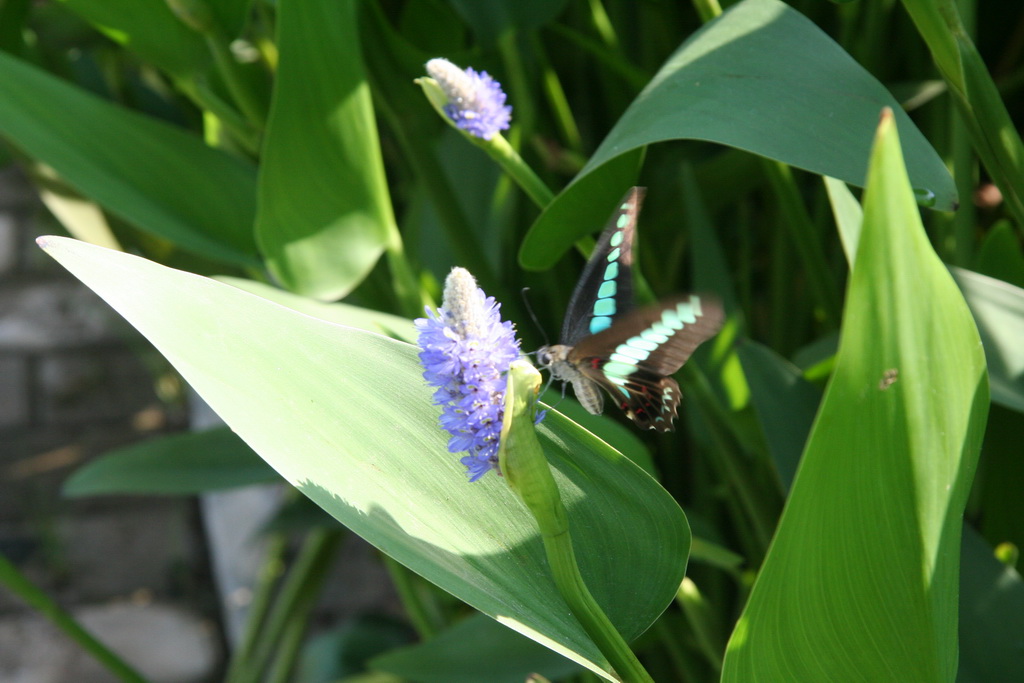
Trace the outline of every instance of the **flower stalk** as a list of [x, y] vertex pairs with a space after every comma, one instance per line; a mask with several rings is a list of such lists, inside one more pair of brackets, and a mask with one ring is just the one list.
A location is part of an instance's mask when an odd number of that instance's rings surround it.
[[521, 498], [537, 522], [548, 561], [556, 586], [575, 617], [623, 681], [632, 682], [653, 681], [621, 635], [615, 628], [586, 586], [574, 554], [567, 512], [535, 432], [535, 406], [542, 378], [534, 366], [525, 360], [517, 360], [511, 364], [508, 375], [499, 456], [500, 468], [510, 486]]
[[426, 65], [429, 77], [416, 79], [431, 105], [447, 123], [461, 132], [465, 138], [486, 152], [523, 190], [542, 210], [553, 200], [554, 194], [524, 161], [499, 131], [508, 129], [511, 118], [511, 107], [505, 104], [506, 97], [499, 84], [485, 72], [477, 72], [471, 68], [462, 71], [446, 59], [432, 59]]

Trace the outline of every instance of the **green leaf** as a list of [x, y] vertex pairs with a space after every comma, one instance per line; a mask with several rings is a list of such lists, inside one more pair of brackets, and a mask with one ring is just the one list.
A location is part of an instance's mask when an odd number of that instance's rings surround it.
[[884, 87], [807, 18], [777, 0], [743, 0], [698, 31], [675, 52], [615, 125], [582, 171], [533, 225], [519, 257], [525, 268], [546, 269], [556, 261], [573, 242], [556, 223], [566, 212], [558, 205], [568, 201], [578, 210], [573, 220], [591, 228], [601, 225], [624, 188], [620, 187], [607, 198], [586, 191], [580, 181], [616, 157], [649, 144], [674, 139], [704, 140], [735, 147], [822, 175], [828, 175], [861, 186], [864, 182], [871, 137], [882, 107], [893, 107], [904, 139], [904, 152], [914, 187], [933, 194], [935, 207], [949, 210], [956, 204], [956, 188], [941, 159]]
[[820, 391], [804, 379], [801, 371], [769, 348], [748, 340], [741, 343], [737, 350], [750, 390], [752, 402], [781, 482], [788, 489], [791, 485], [821, 398]]
[[951, 681], [957, 666], [957, 600], [961, 519], [975, 469], [989, 401], [984, 356], [970, 312], [951, 277], [928, 243], [903, 163], [892, 116], [884, 116], [873, 153], [865, 201], [863, 229], [849, 287], [836, 366], [770, 550], [728, 647], [722, 681], [845, 680], [853, 670], [865, 681]]
[[548, 205], [526, 235], [519, 251], [519, 263], [525, 270], [544, 270], [552, 266], [570, 245], [603, 225], [621, 197], [624, 189], [635, 183], [643, 156], [643, 150], [633, 150], [611, 160], [573, 185], [578, 191], [563, 193]]
[[957, 683], [987, 683], [993, 681], [1024, 680], [1024, 658], [1022, 654], [1020, 637], [1024, 630], [1024, 584], [1016, 570], [999, 562], [987, 542], [971, 527], [965, 526], [961, 559], [962, 568], [960, 602], [960, 658]]
[[62, 4], [85, 20], [92, 24], [109, 38], [135, 53], [144, 60], [178, 77], [190, 77], [203, 70], [210, 61], [210, 54], [202, 36], [187, 26], [173, 14], [166, 0], [61, 0]]
[[162, 437], [112, 451], [78, 469], [63, 485], [64, 495], [75, 497], [109, 494], [190, 495], [209, 491], [260, 483], [279, 481], [278, 475], [236, 435], [227, 428]]
[[[986, 354], [993, 401], [1024, 413], [1024, 346], [1018, 341], [1024, 338], [1024, 289], [991, 277], [960, 268], [949, 267], [967, 302], [977, 325]], [[827, 177], [826, 184], [848, 261], [853, 264], [861, 229], [862, 212], [859, 205], [844, 184]], [[1005, 243], [1009, 259], [1013, 258], [1012, 245]]]
[[566, 0], [490, 0], [483, 2], [476, 0], [449, 0], [449, 2], [472, 28], [482, 42], [493, 43], [504, 33], [516, 29], [528, 31], [535, 29], [551, 21], [561, 13], [567, 4]]
[[1014, 228], [1008, 220], [1001, 220], [994, 224], [982, 243], [977, 256], [975, 270], [985, 275], [1003, 280], [1018, 287], [1024, 287], [1024, 250]]
[[215, 279], [305, 314], [327, 321], [380, 334], [411, 343], [416, 341], [417, 334], [415, 328], [411, 320], [391, 314], [343, 303], [324, 303], [286, 291], [258, 281], [227, 276], [219, 276]]
[[952, 267], [951, 271], [973, 313], [984, 347], [990, 375], [992, 400], [1020, 412], [1024, 412], [1024, 343], [1024, 290], [1002, 281], [963, 269]]
[[182, 130], [110, 104], [4, 53], [0, 53], [0, 134], [31, 157], [53, 168], [64, 181], [114, 214], [185, 249], [218, 261], [240, 265], [258, 265], [252, 231], [255, 209], [255, 170], [250, 164], [206, 146], [200, 139]]
[[392, 673], [419, 683], [477, 683], [482, 680], [491, 683], [523, 683], [531, 673], [538, 673], [550, 680], [561, 679], [579, 672], [579, 666], [496, 622], [481, 615], [473, 615], [425, 642], [401, 649], [394, 650], [371, 661], [371, 668]]
[[[136, 257], [63, 238], [40, 238], [45, 250], [110, 303], [154, 344], [237, 434], [281, 474], [341, 522], [414, 571], [511, 628], [596, 671], [602, 670], [600, 655], [565, 608], [548, 572], [541, 542], [527, 510], [502, 479], [493, 475], [469, 485], [457, 456], [448, 452], [430, 387], [423, 382], [415, 347], [367, 332], [322, 321], [218, 282], [163, 267]], [[567, 508], [582, 572], [593, 595], [628, 639], [637, 636], [665, 609], [682, 578], [690, 534], [677, 503], [654, 480], [606, 444], [557, 414], [550, 414], [538, 430]]]
[[846, 259], [851, 268], [855, 260], [860, 235], [863, 212], [860, 204], [844, 182], [827, 176], [823, 178]]
[[384, 173], [373, 109], [360, 55], [353, 0], [313, 0], [283, 3], [278, 10], [278, 39], [280, 59], [260, 169], [257, 236], [271, 270], [288, 289], [320, 299], [331, 300], [343, 297], [363, 280], [380, 256], [390, 235], [397, 234]]

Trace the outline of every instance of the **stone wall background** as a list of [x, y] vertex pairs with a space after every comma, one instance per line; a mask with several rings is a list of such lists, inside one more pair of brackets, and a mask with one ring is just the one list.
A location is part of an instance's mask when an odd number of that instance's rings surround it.
[[[105, 303], [34, 245], [37, 235], [64, 233], [16, 168], [0, 168], [0, 552], [154, 683], [194, 683], [221, 679], [226, 641], [244, 604], [236, 604], [237, 587], [261, 568], [260, 539], [250, 529], [261, 527], [251, 502], [263, 499], [260, 515], [273, 514], [277, 490], [242, 489], [208, 494], [201, 503], [196, 499], [116, 496], [73, 499], [61, 497], [61, 484], [78, 467], [108, 450], [157, 435], [187, 429], [192, 410], [160, 401], [155, 388], [166, 361]], [[97, 683], [116, 680], [46, 620], [0, 586], [0, 683]], [[366, 613], [401, 620], [399, 601], [374, 549], [354, 535], [347, 536], [312, 621], [311, 636]]]
[[[217, 611], [195, 499], [127, 497], [62, 498], [59, 487], [75, 468], [110, 449], [185, 426], [185, 410], [167, 407], [157, 397], [151, 365], [160, 358], [101, 300], [36, 247], [34, 240], [39, 234], [63, 232], [38, 201], [33, 189], [15, 167], [0, 168], [0, 551], [63, 606], [77, 613], [101, 638], [159, 681], [214, 680], [221, 648]], [[40, 683], [108, 681], [112, 678], [61, 633], [0, 586], [0, 682]]]

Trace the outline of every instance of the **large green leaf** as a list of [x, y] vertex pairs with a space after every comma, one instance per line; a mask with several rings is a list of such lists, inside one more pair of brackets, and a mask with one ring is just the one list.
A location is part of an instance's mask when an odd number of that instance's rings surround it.
[[386, 183], [372, 104], [361, 60], [353, 0], [282, 1], [278, 10], [278, 41], [280, 59], [260, 169], [257, 233], [260, 246], [273, 272], [287, 288], [319, 299], [334, 300], [346, 295], [369, 273], [381, 254], [389, 234], [397, 234]]
[[206, 146], [200, 139], [184, 131], [101, 100], [19, 60], [0, 52], [0, 134], [28, 155], [53, 168], [62, 179], [106, 209], [146, 231], [166, 239], [183, 248], [215, 260], [244, 265], [258, 264], [252, 230], [255, 211], [255, 169], [249, 164]]
[[[1019, 343], [1024, 337], [1024, 289], [992, 277], [957, 267], [950, 267], [951, 271], [967, 302], [977, 324], [986, 355], [993, 401], [1024, 413], [1024, 344]], [[829, 177], [826, 185], [847, 258], [850, 263], [854, 262], [861, 229], [862, 212], [860, 206], [844, 184]]]
[[723, 681], [848, 680], [852, 671], [860, 681], [951, 681], [957, 669], [957, 600], [961, 519], [978, 456], [989, 400], [985, 363], [977, 330], [962, 295], [927, 241], [904, 167], [893, 120], [887, 115], [879, 129], [866, 192], [863, 229], [849, 286], [837, 362], [771, 548], [727, 650]]
[[[345, 525], [418, 573], [510, 627], [597, 671], [602, 659], [565, 607], [547, 571], [544, 551], [531, 517], [502, 479], [492, 475], [470, 485], [456, 456], [446, 451], [447, 436], [437, 427], [438, 409], [421, 377], [415, 347], [368, 332], [328, 323], [209, 279], [169, 269], [139, 258], [63, 238], [46, 237], [40, 241], [46, 250], [144, 333], [235, 432], [282, 475]], [[654, 480], [600, 440], [552, 410], [539, 431], [566, 504], [582, 571], [593, 594], [626, 637], [636, 637], [667, 606], [682, 578], [690, 539], [687, 523], [675, 501]]]
[[[584, 191], [581, 180], [616, 157], [651, 143], [676, 139], [706, 140], [742, 149], [807, 170], [863, 186], [872, 134], [882, 107], [895, 108], [913, 186], [934, 195], [934, 206], [948, 210], [956, 204], [956, 189], [942, 161], [881, 83], [873, 78], [811, 21], [778, 0], [744, 0], [698, 31], [677, 50], [614, 126], [583, 170], [532, 226], [519, 255], [525, 268], [548, 269], [577, 238], [603, 223], [622, 191], [596, 197]], [[562, 202], [570, 202], [579, 209], [572, 224], [561, 224]]]

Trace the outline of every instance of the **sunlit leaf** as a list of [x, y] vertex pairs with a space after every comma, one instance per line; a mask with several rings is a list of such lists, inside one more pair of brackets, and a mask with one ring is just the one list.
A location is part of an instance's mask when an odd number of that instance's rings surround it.
[[[864, 183], [870, 143], [882, 107], [893, 107], [902, 134], [904, 151], [913, 187], [933, 196], [934, 206], [948, 210], [956, 204], [956, 188], [941, 159], [884, 86], [803, 15], [778, 0], [743, 0], [695, 33], [671, 57], [615, 125], [585, 167], [533, 225], [520, 253], [521, 264], [531, 269], [546, 269], [556, 262], [582, 230], [595, 230], [610, 212], [624, 188], [607, 195], [595, 195], [582, 184], [588, 175], [622, 154], [656, 142], [679, 139], [705, 140], [742, 149], [804, 169], [859, 185]], [[563, 201], [573, 205], [577, 228], [560, 227], [564, 214]]]
[[959, 549], [962, 514], [977, 461], [989, 400], [984, 358], [978, 333], [962, 295], [928, 242], [904, 167], [893, 119], [885, 116], [879, 130], [866, 192], [863, 227], [849, 287], [836, 365], [769, 553], [727, 649], [723, 681], [844, 680], [853, 671], [865, 680], [951, 680], [956, 673]]
[[269, 267], [288, 289], [323, 300], [339, 299], [359, 284], [377, 262], [389, 234], [396, 232], [383, 166], [372, 104], [360, 53], [353, 0], [312, 0], [282, 3], [278, 9], [278, 43], [280, 59], [260, 169], [257, 235]]
[[[596, 671], [604, 670], [598, 653], [563, 604], [546, 568], [545, 553], [531, 517], [502, 479], [494, 474], [470, 485], [456, 456], [446, 451], [447, 435], [437, 427], [438, 414], [412, 346], [368, 332], [324, 322], [224, 284], [160, 266], [140, 258], [63, 238], [47, 237], [40, 240], [46, 251], [96, 291], [154, 344], [228, 425], [278, 472], [345, 525], [408, 567], [509, 627]], [[683, 514], [671, 496], [628, 459], [553, 411], [540, 426], [540, 436], [568, 509], [574, 544], [588, 588], [627, 638], [636, 637], [668, 605], [683, 575], [690, 534]]]

